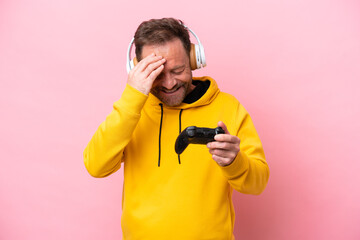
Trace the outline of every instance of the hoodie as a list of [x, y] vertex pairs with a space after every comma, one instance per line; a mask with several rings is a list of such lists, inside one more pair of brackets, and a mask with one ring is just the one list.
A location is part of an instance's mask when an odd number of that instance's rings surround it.
[[[235, 215], [232, 199], [233, 189], [246, 194], [260, 194], [266, 186], [269, 176], [269, 170], [261, 143], [250, 116], [243, 106], [231, 95], [220, 91], [215, 81], [209, 77], [194, 78], [194, 80], [209, 81], [210, 86], [200, 99], [191, 103], [183, 103], [175, 107], [169, 107], [163, 104], [153, 94], [145, 95], [127, 84], [120, 99], [113, 104], [113, 110], [101, 124], [84, 150], [84, 162], [89, 173], [95, 177], [105, 177], [117, 171], [123, 161], [124, 179], [121, 223], [124, 240], [153, 239], [193, 240], [208, 239], [234, 239], [233, 234]], [[234, 161], [229, 166], [221, 167], [213, 160], [205, 145], [190, 144], [180, 156], [175, 153], [175, 141], [180, 132], [189, 126], [216, 128], [218, 121], [223, 121], [231, 134], [240, 137], [240, 151]]]

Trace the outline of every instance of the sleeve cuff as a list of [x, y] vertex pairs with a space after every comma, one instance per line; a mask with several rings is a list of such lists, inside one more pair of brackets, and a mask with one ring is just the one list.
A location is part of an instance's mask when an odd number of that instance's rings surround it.
[[241, 152], [239, 152], [237, 156], [232, 163], [226, 166], [221, 167], [222, 170], [224, 175], [227, 179], [232, 179], [237, 177], [241, 175], [248, 170], [249, 166], [249, 164], [248, 160], [245, 155]]
[[113, 104], [115, 108], [119, 108], [133, 114], [140, 114], [143, 107], [145, 103], [148, 98], [148, 96], [144, 94], [132, 87], [128, 84], [126, 84], [126, 86], [124, 90], [120, 99]]

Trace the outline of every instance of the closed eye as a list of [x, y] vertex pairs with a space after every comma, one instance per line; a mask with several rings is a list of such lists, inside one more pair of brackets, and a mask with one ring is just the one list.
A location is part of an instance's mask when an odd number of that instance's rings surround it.
[[180, 74], [184, 72], [185, 68], [181, 68], [183, 69], [177, 69], [173, 71], [171, 72], [175, 74]]

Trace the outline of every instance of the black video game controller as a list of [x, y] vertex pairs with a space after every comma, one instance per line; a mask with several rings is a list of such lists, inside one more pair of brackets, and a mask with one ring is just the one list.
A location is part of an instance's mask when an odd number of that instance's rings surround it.
[[175, 150], [177, 154], [181, 154], [186, 148], [190, 143], [193, 144], [206, 144], [209, 142], [215, 141], [213, 137], [217, 134], [224, 134], [225, 132], [221, 127], [213, 128], [201, 128], [194, 126], [190, 126], [183, 130], [177, 138], [175, 145]]

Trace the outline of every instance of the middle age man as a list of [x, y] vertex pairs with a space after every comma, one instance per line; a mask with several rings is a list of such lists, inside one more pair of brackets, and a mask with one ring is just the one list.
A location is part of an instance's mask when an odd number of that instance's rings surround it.
[[[124, 161], [124, 177], [122, 226], [124, 239], [233, 239], [233, 232], [235, 215], [232, 200], [233, 189], [245, 194], [260, 194], [268, 183], [269, 171], [260, 140], [249, 115], [242, 105], [232, 96], [220, 91], [215, 81], [211, 77], [192, 78], [193, 62], [189, 35], [182, 22], [171, 18], [149, 20], [140, 25], [135, 34], [136, 55], [139, 62], [129, 73], [127, 84], [119, 100], [114, 103], [114, 109], [100, 126], [84, 151], [84, 159], [88, 172], [95, 177], [105, 177], [118, 170]], [[226, 133], [215, 135], [215, 141], [206, 145], [190, 145], [180, 156], [175, 153], [174, 146], [177, 135], [188, 126], [208, 127], [213, 128], [220, 125]]]

